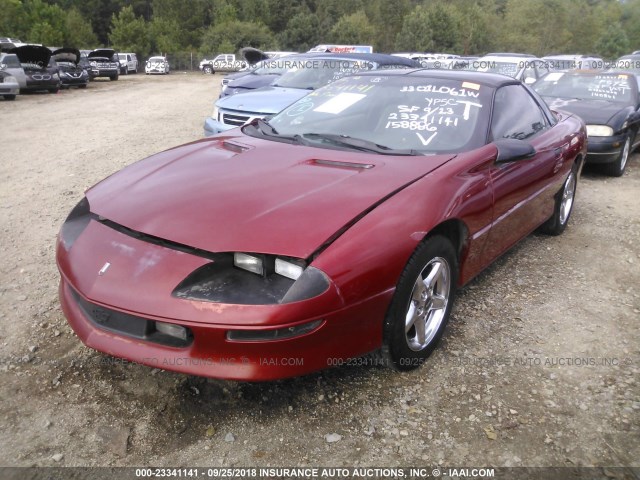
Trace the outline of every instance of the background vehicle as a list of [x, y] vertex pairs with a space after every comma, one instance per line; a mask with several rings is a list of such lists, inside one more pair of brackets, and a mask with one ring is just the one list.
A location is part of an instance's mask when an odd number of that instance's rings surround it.
[[122, 74], [137, 73], [138, 69], [138, 61], [137, 57], [135, 53], [118, 53], [118, 58], [120, 65], [120, 73]]
[[235, 54], [218, 54], [215, 58], [210, 60], [204, 59], [199, 63], [199, 69], [206, 74], [213, 74], [218, 71], [227, 72], [239, 71], [249, 66], [248, 62], [239, 58], [237, 58]]
[[508, 54], [493, 53], [480, 58], [474, 62], [476, 71], [480, 72], [497, 73], [509, 76], [530, 85], [537, 81], [541, 77], [550, 71], [543, 61], [531, 55], [519, 54]]
[[50, 93], [57, 93], [61, 85], [58, 72], [58, 67], [56, 63], [52, 58], [52, 52], [47, 47], [34, 45], [24, 45], [26, 46], [17, 47], [9, 52], [16, 55], [26, 75], [26, 86], [21, 89], [21, 93], [25, 91], [47, 91]]
[[634, 53], [635, 54], [627, 55], [623, 56], [617, 59], [614, 63], [614, 70], [623, 70], [627, 71], [632, 72], [637, 75], [640, 75], [640, 54]]
[[306, 58], [305, 54], [298, 54], [290, 56], [286, 56], [272, 59], [264, 60], [255, 65], [257, 67], [245, 72], [239, 72], [235, 74], [231, 74], [224, 78], [222, 82], [221, 98], [241, 93], [245, 93], [271, 84], [290, 69], [296, 62]]
[[533, 87], [553, 109], [559, 109], [579, 115], [586, 123], [588, 138], [588, 149], [587, 162], [601, 164], [609, 175], [620, 176], [624, 173], [629, 155], [640, 143], [638, 132], [640, 125], [640, 102], [637, 77], [630, 73], [618, 72], [568, 71], [570, 72], [551, 72], [536, 83]]
[[605, 63], [602, 58], [598, 57], [583, 55], [549, 55], [542, 58], [549, 70], [558, 71], [566, 71], [576, 69], [584, 69], [601, 70], [605, 68]]
[[167, 58], [163, 56], [155, 56], [150, 58], [146, 61], [145, 70], [145, 74], [169, 74], [170, 70], [169, 62]]
[[20, 89], [19, 85], [15, 77], [5, 71], [0, 70], [0, 95], [6, 100], [14, 100], [19, 93]]
[[0, 52], [0, 67], [7, 73], [13, 76], [17, 81], [21, 90], [26, 89], [27, 77], [25, 72], [20, 63], [19, 59], [15, 54], [9, 53]]
[[369, 45], [346, 45], [324, 44], [320, 44], [310, 49], [308, 53], [373, 53], [373, 47]]
[[97, 73], [94, 78], [102, 77], [106, 77], [113, 81], [117, 81], [119, 77], [120, 65], [115, 50], [111, 49], [97, 49], [88, 53], [88, 58], [91, 66], [97, 70]]
[[279, 112], [313, 90], [346, 76], [369, 70], [402, 68], [419, 68], [419, 64], [412, 60], [396, 56], [377, 54], [349, 53], [345, 54], [304, 54], [291, 62], [289, 70], [278, 78], [272, 85], [253, 90], [249, 92], [219, 99], [215, 104], [213, 115], [205, 120], [204, 129], [205, 137], [242, 125], [255, 118], [264, 118]]
[[75, 85], [79, 88], [86, 88], [89, 81], [89, 75], [85, 69], [80, 64], [81, 56], [80, 51], [74, 48], [63, 48], [52, 51], [52, 57], [56, 62], [58, 66], [58, 71], [62, 88], [68, 88]]

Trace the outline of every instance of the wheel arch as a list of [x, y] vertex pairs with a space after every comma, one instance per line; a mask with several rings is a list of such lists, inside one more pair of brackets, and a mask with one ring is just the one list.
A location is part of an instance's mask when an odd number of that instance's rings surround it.
[[449, 219], [433, 227], [424, 237], [422, 241], [423, 243], [433, 236], [440, 235], [451, 241], [456, 252], [458, 262], [460, 263], [467, 242], [469, 229], [462, 220], [455, 218], [452, 219]]

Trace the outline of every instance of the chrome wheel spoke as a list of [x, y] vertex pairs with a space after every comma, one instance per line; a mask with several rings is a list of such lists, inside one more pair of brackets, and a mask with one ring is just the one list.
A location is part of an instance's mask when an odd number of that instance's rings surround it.
[[419, 317], [414, 324], [416, 332], [416, 340], [418, 344], [423, 345], [426, 339], [426, 323], [423, 317]]
[[417, 308], [414, 302], [411, 302], [409, 309], [407, 312], [405, 322], [405, 333], [409, 332], [419, 318], [417, 314]]
[[447, 300], [447, 298], [443, 295], [438, 295], [434, 294], [432, 297], [430, 310], [433, 311], [442, 310], [446, 308]]
[[442, 263], [438, 262], [433, 264], [433, 267], [431, 271], [428, 275], [424, 280], [425, 285], [427, 285], [430, 290], [433, 290], [436, 284], [440, 279], [442, 275], [443, 271], [443, 267]]
[[414, 302], [423, 303], [427, 295], [427, 289], [424, 281], [419, 277], [418, 278], [414, 286], [413, 290], [412, 299]]

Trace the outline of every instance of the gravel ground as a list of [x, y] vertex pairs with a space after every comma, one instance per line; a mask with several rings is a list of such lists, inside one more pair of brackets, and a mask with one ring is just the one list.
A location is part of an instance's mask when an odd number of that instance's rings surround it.
[[532, 234], [460, 292], [443, 344], [424, 367], [403, 375], [380, 367], [349, 365], [290, 380], [255, 384], [195, 378], [120, 362], [84, 347], [67, 325], [58, 303], [54, 243], [60, 224], [88, 187], [120, 168], [153, 153], [201, 137], [203, 119], [211, 113], [221, 77], [174, 73], [166, 77], [126, 76], [117, 82], [95, 81], [85, 90], [21, 96], [14, 102], [0, 102], [0, 466], [78, 466], [302, 466], [611, 466], [640, 467], [640, 207], [640, 155], [633, 155], [623, 178], [611, 179], [587, 168], [579, 184], [575, 210], [568, 229], [560, 238]]

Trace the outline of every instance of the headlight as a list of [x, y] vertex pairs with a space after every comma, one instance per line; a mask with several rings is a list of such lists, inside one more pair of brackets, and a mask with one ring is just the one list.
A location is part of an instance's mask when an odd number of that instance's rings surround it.
[[56, 73], [52, 75], [52, 78], [56, 80], [60, 79], [59, 78], [59, 75]]
[[17, 83], [17, 79], [13, 76], [9, 75], [5, 77], [4, 78], [4, 82], [9, 83]]
[[278, 274], [291, 279], [296, 280], [302, 275], [304, 268], [303, 266], [284, 260], [280, 258], [276, 258], [275, 263], [275, 272]]
[[212, 114], [212, 118], [217, 121], [218, 119], [219, 121], [219, 111], [218, 107], [214, 105], [213, 113]]
[[612, 136], [614, 132], [612, 128], [608, 126], [604, 125], [587, 125], [586, 128], [588, 136], [599, 137], [603, 137]]
[[239, 268], [255, 273], [259, 275], [263, 275], [264, 271], [264, 262], [262, 258], [242, 253], [237, 253], [237, 251], [234, 255], [234, 265]]
[[283, 304], [306, 300], [322, 294], [330, 287], [330, 281], [324, 273], [312, 266], [307, 266], [302, 259], [255, 253], [234, 252], [210, 254], [211, 262], [199, 268], [186, 277], [172, 292], [173, 297], [192, 300], [219, 303], [254, 305]]
[[97, 62], [90, 62], [90, 64], [92, 67], [96, 67], [97, 66]]

